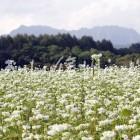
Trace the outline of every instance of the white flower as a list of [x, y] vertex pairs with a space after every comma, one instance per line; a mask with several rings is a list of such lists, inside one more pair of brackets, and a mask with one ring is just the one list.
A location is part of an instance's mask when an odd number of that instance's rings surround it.
[[31, 128], [29, 125], [24, 125], [21, 127], [25, 130], [27, 130]]
[[122, 136], [123, 140], [129, 140], [128, 136], [124, 134]]
[[50, 116], [47, 115], [43, 116], [43, 119], [46, 121], [50, 120], [49, 119], [49, 117]]
[[131, 139], [134, 140], [140, 140], [140, 135], [136, 135], [138, 136], [135, 136]]
[[103, 126], [111, 124], [113, 120], [111, 120], [105, 119], [107, 120], [99, 121], [99, 126]]
[[132, 125], [124, 125], [126, 124], [122, 125], [115, 126], [115, 130], [118, 131], [123, 131], [133, 129], [136, 127], [136, 124]]
[[38, 134], [36, 134], [33, 136], [35, 140], [41, 140], [42, 136]]
[[96, 60], [100, 58], [101, 56], [102, 58], [102, 54], [101, 53], [99, 54], [95, 54], [91, 55], [91, 58]]
[[40, 129], [41, 127], [41, 125], [36, 125], [31, 127], [33, 128], [31, 129]]
[[49, 129], [48, 134], [48, 135], [52, 136], [59, 132], [65, 131], [66, 130], [70, 128], [72, 126], [68, 124], [56, 124], [49, 126], [50, 131]]
[[43, 115], [42, 114], [38, 114], [35, 116], [36, 120], [42, 119], [43, 117]]
[[83, 137], [80, 139], [85, 140], [93, 140], [93, 138], [91, 137]]
[[75, 127], [75, 129], [80, 131], [81, 130], [87, 129], [89, 126], [89, 124], [87, 123], [85, 124], [80, 124], [79, 126]]
[[106, 131], [102, 133], [103, 137], [102, 135], [101, 140], [113, 140], [115, 138], [116, 134], [114, 131]]
[[8, 112], [2, 112], [2, 115], [5, 116], [10, 116], [10, 113]]
[[72, 107], [71, 110], [73, 113], [78, 113], [79, 111], [78, 107]]
[[99, 114], [102, 114], [106, 112], [106, 110], [102, 107], [98, 109]]

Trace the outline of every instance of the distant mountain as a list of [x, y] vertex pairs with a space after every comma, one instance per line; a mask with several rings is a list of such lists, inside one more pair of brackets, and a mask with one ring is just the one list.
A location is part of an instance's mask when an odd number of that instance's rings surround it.
[[18, 28], [12, 31], [11, 31], [10, 35], [14, 36], [18, 34], [26, 34], [31, 35], [32, 34], [38, 36], [38, 35], [49, 34], [55, 34], [53, 35], [60, 33], [58, 32], [63, 33], [65, 33], [65, 30], [60, 30], [47, 26], [25, 26], [23, 25]]
[[66, 31], [68, 30], [62, 30], [54, 28], [47, 26], [23, 26], [23, 25], [13, 31], [9, 34], [13, 36], [19, 34], [29, 34], [29, 35], [33, 34], [37, 36], [43, 34], [55, 35], [59, 33], [70, 33], [72, 35], [76, 35], [74, 36], [81, 37], [85, 35], [90, 36], [92, 36], [97, 42], [97, 40], [101, 40], [106, 39], [111, 41], [115, 47], [119, 48], [122, 47], [128, 47], [130, 44], [140, 42], [140, 34], [135, 31], [135, 30], [122, 27], [116, 26], [100, 26], [89, 29], [90, 28], [82, 28], [78, 30]]
[[116, 26], [104, 26], [100, 27], [95, 27], [91, 29], [87, 29], [85, 28], [75, 31], [70, 32], [78, 37], [82, 37], [80, 36], [87, 35], [92, 36], [95, 40], [99, 40], [106, 39], [111, 41], [115, 46], [119, 47], [123, 47], [127, 46], [126, 47], [133, 43], [140, 42], [140, 34], [138, 34], [135, 30], [122, 27]]

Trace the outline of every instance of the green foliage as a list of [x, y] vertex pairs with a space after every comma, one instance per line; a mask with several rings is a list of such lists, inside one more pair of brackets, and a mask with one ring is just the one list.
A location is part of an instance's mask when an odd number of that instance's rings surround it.
[[[127, 49], [128, 48], [120, 49], [115, 49], [110, 41], [106, 40], [99, 41], [95, 41], [89, 36], [84, 36], [80, 38], [79, 39], [74, 36], [72, 36], [69, 34], [60, 34], [56, 35], [41, 35], [37, 37], [38, 36], [30, 35], [18, 35], [13, 37], [9, 36], [1, 36], [0, 39], [0, 68], [4, 68], [5, 66], [4, 62], [8, 59], [14, 59], [17, 63], [18, 65], [22, 66], [26, 64], [27, 65], [29, 64], [32, 59], [34, 59], [37, 66], [38, 65], [43, 65], [55, 63], [61, 56], [64, 56], [65, 58], [69, 56], [75, 56], [77, 59], [77, 64], [83, 62], [81, 61], [86, 60], [89, 65], [91, 63], [90, 59], [91, 54], [102, 53], [103, 53], [103, 57], [101, 61], [101, 66], [116, 64], [119, 65], [128, 65], [130, 60], [135, 61], [136, 61], [136, 59], [140, 58], [140, 44], [133, 44]], [[107, 62], [108, 58], [112, 60], [110, 64]]]
[[128, 109], [123, 109], [120, 113], [121, 116], [124, 117], [130, 117], [132, 113], [132, 111]]

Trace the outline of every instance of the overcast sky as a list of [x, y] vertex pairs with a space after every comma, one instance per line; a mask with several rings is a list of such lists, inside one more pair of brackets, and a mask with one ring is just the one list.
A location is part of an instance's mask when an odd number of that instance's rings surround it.
[[86, 27], [90, 28], [95, 26], [110, 25], [117, 25], [136, 29], [139, 33], [140, 31], [140, 0], [1, 0], [0, 7], [0, 34], [4, 34], [8, 33], [13, 29], [17, 28], [21, 25], [47, 25], [52, 27], [68, 29], [68, 30], [73, 29], [77, 29], [82, 27]]

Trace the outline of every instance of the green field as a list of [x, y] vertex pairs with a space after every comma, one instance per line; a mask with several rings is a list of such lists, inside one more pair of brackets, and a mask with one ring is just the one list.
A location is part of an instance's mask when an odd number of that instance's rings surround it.
[[122, 68], [114, 67], [95, 70], [94, 77], [91, 69], [73, 70], [59, 71], [45, 71], [41, 70], [37, 71], [29, 71], [23, 70], [9, 72], [4, 70], [0, 72], [0, 139], [3, 140], [123, 140], [140, 140], [140, 68], [136, 67], [129, 68], [121, 67]]

